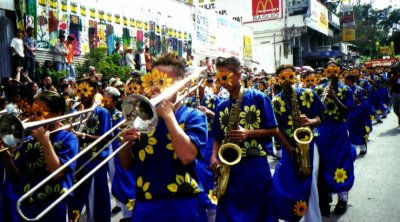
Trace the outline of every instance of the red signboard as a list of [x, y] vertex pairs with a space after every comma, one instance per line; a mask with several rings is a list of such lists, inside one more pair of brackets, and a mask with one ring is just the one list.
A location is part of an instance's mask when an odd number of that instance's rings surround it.
[[391, 58], [389, 59], [377, 59], [365, 61], [364, 67], [365, 66], [367, 68], [371, 67], [386, 66], [390, 66], [394, 63], [399, 61], [399, 59], [395, 58]]
[[[283, 18], [283, 0], [252, 0], [252, 8], [253, 22], [257, 22], [271, 20], [279, 19]], [[247, 22], [250, 23], [252, 22]]]
[[276, 13], [280, 11], [280, 6], [279, 1], [281, 0], [252, 0], [252, 15], [255, 16], [269, 14]]

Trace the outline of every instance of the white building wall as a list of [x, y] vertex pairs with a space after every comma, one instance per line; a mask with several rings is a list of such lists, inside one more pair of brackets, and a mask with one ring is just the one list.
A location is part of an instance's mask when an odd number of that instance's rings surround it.
[[14, 11], [14, 1], [8, 0], [0, 0], [0, 9], [5, 9], [7, 10]]

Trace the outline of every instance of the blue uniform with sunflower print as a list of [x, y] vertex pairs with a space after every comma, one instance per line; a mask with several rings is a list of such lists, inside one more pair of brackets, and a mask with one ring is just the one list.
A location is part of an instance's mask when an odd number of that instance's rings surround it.
[[[22, 194], [26, 192], [47, 177], [50, 173], [47, 169], [45, 161], [45, 156], [42, 144], [35, 140], [30, 140], [29, 142], [25, 143], [20, 150], [20, 154], [15, 163], [18, 168], [22, 173], [21, 178], [21, 187], [19, 187], [19, 193]], [[44, 186], [34, 193], [31, 198], [20, 207], [27, 217], [34, 217], [51, 203], [69, 188], [73, 185], [73, 173], [76, 165], [73, 163], [65, 169], [63, 177], [57, 180], [51, 180]], [[66, 130], [62, 130], [50, 135], [53, 146], [61, 165], [62, 165], [78, 154], [78, 138], [72, 133]], [[67, 201], [63, 200], [57, 206], [41, 219], [40, 221], [65, 221], [66, 219]]]
[[[95, 221], [111, 221], [111, 214], [110, 191], [109, 191], [107, 174], [108, 170], [108, 165], [105, 165], [98, 170], [94, 175], [83, 183], [80, 187], [76, 189], [75, 194], [69, 203], [69, 207], [70, 213], [75, 212], [79, 215], [84, 205], [92, 212]], [[101, 136], [111, 129], [111, 117], [109, 112], [104, 107], [96, 106], [90, 119], [86, 123], [82, 132], [88, 134]], [[109, 155], [110, 149], [107, 148], [101, 152], [99, 156], [98, 156], [88, 164], [74, 177], [78, 180], [89, 172], [100, 163], [103, 159]], [[89, 152], [82, 156], [77, 162], [77, 169], [81, 167], [85, 163], [102, 148], [104, 143], [100, 143]], [[79, 138], [79, 149], [82, 150], [91, 144], [93, 141], [87, 139]], [[95, 201], [91, 202], [90, 192], [92, 183], [94, 183], [94, 195]]]
[[[300, 177], [297, 173], [297, 168], [286, 149], [283, 149], [282, 158], [276, 166], [273, 177], [274, 189], [274, 197], [278, 218], [289, 221], [298, 221], [305, 215], [308, 208], [309, 199], [311, 191], [312, 175], [305, 177]], [[280, 131], [284, 133], [291, 144], [295, 147], [296, 143], [293, 136], [294, 130], [293, 124], [291, 96], [286, 96], [283, 91], [275, 96], [272, 102], [275, 114], [278, 121]], [[297, 99], [301, 113], [306, 115], [310, 119], [320, 116], [325, 109], [325, 107], [317, 95], [312, 90], [303, 88], [296, 88]], [[311, 166], [313, 169], [314, 140], [309, 145]], [[314, 135], [318, 137], [318, 132], [317, 128], [313, 128]]]
[[[272, 147], [272, 140], [269, 136], [264, 138], [249, 138], [239, 145], [242, 150], [242, 158], [239, 163], [231, 167], [229, 181], [226, 192], [218, 201], [216, 222], [228, 221], [245, 221], [252, 222], [277, 221], [274, 210], [272, 177], [266, 156], [266, 147]], [[239, 117], [239, 123], [243, 128], [250, 129], [264, 129], [277, 127], [277, 124], [270, 100], [266, 95], [256, 90], [246, 90], [243, 95]], [[237, 101], [225, 100], [218, 105], [212, 128], [212, 132], [216, 140], [222, 142], [226, 134], [230, 111], [232, 103]]]
[[[140, 140], [131, 148], [134, 155], [134, 160], [132, 168], [136, 177], [136, 202], [132, 214], [132, 221], [199, 221], [200, 207], [198, 194], [203, 191], [202, 186], [195, 171], [197, 166], [195, 161], [188, 165], [184, 165], [178, 158], [174, 150], [170, 135], [164, 121], [159, 119], [156, 129], [149, 133], [145, 134], [141, 133]], [[198, 110], [181, 105], [175, 112], [175, 117], [180, 126], [190, 138], [191, 142], [195, 144], [199, 152], [200, 158], [206, 146], [207, 140], [207, 123], [205, 115]]]
[[[128, 205], [128, 208], [132, 208], [132, 202], [135, 198], [135, 190], [136, 188], [135, 181], [131, 179], [135, 177], [132, 171], [126, 170], [122, 168], [118, 155], [114, 156], [114, 169], [115, 167], [114, 177], [110, 179], [112, 179], [112, 193], [114, 197], [124, 204]], [[121, 111], [115, 109], [111, 112], [112, 122], [112, 126], [114, 126], [123, 120], [123, 115]], [[120, 146], [120, 142], [118, 140], [114, 140], [112, 144], [112, 149], [115, 150]], [[113, 132], [117, 135], [120, 131], [120, 128]]]
[[365, 145], [366, 143], [366, 135], [369, 133], [366, 131], [367, 127], [365, 124], [365, 119], [369, 117], [368, 108], [368, 103], [365, 98], [364, 89], [359, 86], [355, 85], [354, 86], [350, 88], [353, 90], [355, 98], [357, 98], [360, 102], [360, 104], [357, 104], [354, 108], [350, 110], [348, 117], [348, 125], [350, 142], [354, 145]]
[[[353, 185], [355, 177], [354, 176], [354, 169], [352, 151], [348, 134], [347, 120], [347, 116], [341, 113], [340, 112], [338, 107], [331, 98], [327, 97], [324, 102], [327, 109], [323, 112], [322, 122], [319, 126], [320, 134], [316, 141], [319, 149], [320, 157], [320, 177], [322, 174], [323, 179], [327, 186], [328, 192], [335, 193], [349, 191]], [[339, 82], [337, 87], [334, 88], [336, 95], [341, 102], [346, 106], [349, 111], [354, 107], [353, 91], [347, 86], [340, 82]], [[328, 83], [324, 83], [316, 87], [315, 90], [318, 95], [321, 95]]]

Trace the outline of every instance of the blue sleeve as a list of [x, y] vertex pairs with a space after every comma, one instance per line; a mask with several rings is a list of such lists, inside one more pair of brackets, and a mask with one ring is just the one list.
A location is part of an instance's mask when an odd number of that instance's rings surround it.
[[207, 141], [208, 137], [208, 129], [207, 122], [205, 114], [204, 114], [198, 110], [192, 110], [190, 114], [187, 117], [185, 121], [185, 125], [184, 129], [185, 133], [189, 136], [190, 140], [195, 144], [199, 152], [199, 154], [203, 152], [206, 148]]
[[104, 134], [112, 128], [111, 126], [112, 126], [111, 120], [111, 116], [107, 110], [103, 108], [99, 107], [97, 114], [99, 118], [99, 124], [98, 135], [102, 135]]
[[[77, 137], [72, 133], [67, 131], [62, 131], [66, 134], [62, 134], [61, 143], [62, 141], [61, 147], [57, 148], [55, 147], [55, 150], [60, 161], [60, 164], [63, 165], [71, 159], [78, 154], [79, 141]], [[76, 163], [76, 161], [69, 166], [69, 170], [74, 171]], [[57, 141], [53, 141], [54, 146], [57, 146]]]
[[226, 100], [225, 100], [218, 104], [218, 105], [216, 109], [211, 132], [214, 137], [216, 141], [222, 142], [223, 138], [224, 140], [225, 135], [224, 131], [221, 129], [221, 125], [222, 119], [223, 118], [227, 116], [224, 112], [225, 111], [227, 111], [227, 105], [228, 101]]
[[354, 94], [352, 89], [351, 91], [351, 88], [347, 86], [343, 86], [347, 88], [346, 93], [346, 95], [344, 101], [342, 101], [345, 106], [349, 109], [353, 108], [355, 106], [354, 99]]
[[313, 118], [317, 116], [322, 116], [323, 111], [327, 108], [325, 106], [323, 103], [320, 98], [316, 93], [311, 90], [309, 90], [312, 96], [313, 100], [311, 104], [310, 110], [309, 108], [306, 113], [308, 117], [309, 118]]

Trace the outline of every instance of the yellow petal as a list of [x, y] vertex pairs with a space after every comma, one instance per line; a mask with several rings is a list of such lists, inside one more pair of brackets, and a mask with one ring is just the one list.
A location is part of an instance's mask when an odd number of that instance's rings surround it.
[[138, 187], [142, 187], [143, 185], [143, 180], [141, 176], [137, 179], [137, 185]]
[[177, 192], [178, 186], [177, 184], [173, 183], [172, 183], [168, 185], [167, 188], [170, 192], [175, 192], [173, 193]]
[[191, 179], [189, 174], [187, 172], [185, 175], [185, 182], [190, 183], [190, 181]]
[[146, 145], [145, 151], [149, 154], [154, 154], [154, 151], [152, 146], [148, 145], [147, 147]]
[[142, 162], [143, 160], [144, 162], [145, 156], [146, 155], [144, 150], [140, 150], [139, 153], [139, 158]]
[[157, 141], [154, 137], [150, 137], [148, 140], [148, 144], [150, 145], [154, 145], [158, 142]]
[[152, 199], [152, 195], [148, 192], [146, 192], [145, 195], [145, 199], [150, 200]]
[[184, 183], [185, 181], [184, 177], [181, 175], [176, 175], [176, 181], [178, 185], [180, 185]]
[[143, 188], [143, 191], [147, 191], [149, 189], [150, 183], [151, 182], [145, 182], [142, 188]]

